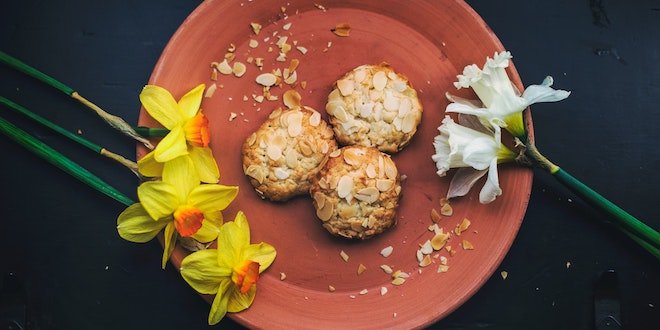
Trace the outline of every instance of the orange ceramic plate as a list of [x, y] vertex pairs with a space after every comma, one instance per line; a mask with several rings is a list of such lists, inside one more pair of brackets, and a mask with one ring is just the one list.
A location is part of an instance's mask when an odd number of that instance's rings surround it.
[[[415, 258], [419, 244], [430, 238], [430, 209], [439, 209], [439, 199], [446, 194], [449, 178], [439, 178], [430, 157], [434, 152], [432, 144], [446, 107], [445, 91], [457, 92], [451, 83], [466, 64], [482, 64], [486, 57], [504, 48], [479, 16], [466, 4], [458, 0], [322, 1], [325, 11], [306, 0], [270, 1], [230, 1], [212, 0], [203, 2], [180, 27], [168, 44], [154, 70], [149, 83], [166, 86], [177, 98], [201, 82], [210, 85], [210, 62], [222, 60], [231, 44], [235, 45], [236, 60], [248, 65], [247, 73], [242, 77], [219, 75], [217, 92], [210, 98], [205, 98], [202, 107], [210, 122], [213, 150], [221, 171], [221, 183], [240, 186], [240, 194], [224, 215], [230, 220], [239, 209], [246, 212], [252, 228], [252, 240], [270, 242], [278, 251], [276, 261], [260, 278], [256, 299], [250, 309], [229, 316], [248, 327], [307, 328], [351, 328], [420, 327], [441, 319], [471, 297], [492, 274], [508, 250], [520, 226], [529, 199], [532, 177], [531, 171], [511, 166], [500, 167], [500, 179], [504, 194], [491, 204], [482, 206], [477, 200], [482, 180], [471, 194], [452, 202], [454, 214], [438, 223], [447, 230], [452, 230], [465, 216], [473, 222], [468, 231], [448, 242], [458, 252], [448, 260], [449, 272], [437, 273], [439, 259], [421, 271]], [[309, 197], [300, 197], [285, 203], [271, 203], [260, 199], [243, 174], [240, 149], [243, 142], [282, 101], [255, 103], [251, 94], [261, 94], [261, 87], [255, 83], [255, 77], [262, 72], [246, 61], [248, 56], [265, 58], [263, 72], [288, 67], [290, 58], [300, 59], [297, 88], [304, 104], [319, 110], [325, 117], [324, 104], [333, 82], [349, 70], [359, 65], [386, 62], [408, 77], [417, 90], [424, 108], [423, 119], [410, 145], [393, 157], [400, 172], [406, 175], [396, 227], [374, 239], [358, 242], [332, 237], [320, 226]], [[288, 55], [286, 62], [278, 62], [275, 32], [306, 48], [306, 55], [294, 48]], [[381, 270], [382, 263], [412, 275], [402, 286], [392, 286], [390, 277]], [[330, 31], [339, 23], [351, 25], [350, 37], [338, 37]], [[172, 262], [178, 266], [187, 252], [177, 247]], [[143, 110], [139, 121], [141, 125], [157, 125]], [[259, 22], [264, 28], [256, 37], [249, 26], [251, 22]], [[381, 248], [392, 245], [393, 254], [386, 259], [380, 255]], [[467, 252], [459, 246], [465, 238], [476, 248]], [[513, 81], [521, 87], [515, 68], [510, 68]], [[355, 270], [363, 263], [368, 269], [359, 276]], [[342, 250], [351, 256], [347, 263], [339, 257]], [[250, 38], [259, 41], [257, 49], [249, 47]], [[273, 88], [273, 94], [280, 96], [286, 88]], [[381, 297], [381, 287], [387, 287], [388, 293]], [[292, 24], [288, 32], [282, 28], [287, 22]], [[231, 111], [239, 116], [229, 122]], [[301, 81], [307, 81], [305, 90], [300, 87]], [[286, 273], [286, 280], [280, 280], [280, 273]], [[329, 285], [337, 289], [329, 293]]]

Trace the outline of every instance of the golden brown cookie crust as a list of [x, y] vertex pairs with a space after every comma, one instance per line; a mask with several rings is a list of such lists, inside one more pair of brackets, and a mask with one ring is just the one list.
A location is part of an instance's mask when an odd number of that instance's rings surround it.
[[378, 148], [381, 152], [396, 153], [408, 144], [415, 133], [418, 125], [421, 121], [423, 109], [415, 91], [406, 77], [397, 73], [387, 64], [365, 65], [356, 68], [349, 72], [335, 83], [334, 88], [329, 95], [326, 110], [330, 117], [330, 121], [337, 139], [341, 145], [358, 145]]
[[348, 238], [366, 239], [378, 234], [393, 226], [396, 222], [396, 211], [401, 191], [400, 176], [395, 164], [389, 156], [372, 147], [348, 146], [331, 153], [327, 162], [313, 179], [310, 191], [317, 216], [322, 222], [324, 227], [332, 234]]
[[320, 113], [309, 107], [297, 107], [289, 110], [275, 109], [257, 131], [251, 134], [244, 143], [242, 149], [243, 171], [257, 192], [264, 198], [274, 201], [284, 201], [298, 195], [307, 194], [310, 187], [309, 179], [315, 175], [327, 159], [327, 155], [337, 149], [337, 145], [330, 127], [321, 117]]

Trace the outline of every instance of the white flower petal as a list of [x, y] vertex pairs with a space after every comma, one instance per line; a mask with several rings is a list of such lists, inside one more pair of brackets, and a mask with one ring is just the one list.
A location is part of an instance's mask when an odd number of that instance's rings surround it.
[[560, 90], [556, 90], [550, 87], [552, 84], [552, 79], [549, 75], [541, 85], [531, 85], [527, 87], [524, 92], [522, 97], [527, 101], [527, 105], [544, 102], [556, 102], [565, 99], [570, 95], [570, 91]]
[[483, 138], [480, 137], [475, 139], [470, 143], [466, 145], [463, 151], [463, 162], [478, 170], [486, 170], [490, 165], [492, 160], [496, 160], [498, 147], [493, 139]]
[[488, 117], [489, 115], [488, 109], [482, 108], [475, 108], [469, 105], [464, 104], [460, 103], [450, 103], [446, 108], [446, 112], [462, 113], [465, 114], [474, 115], [478, 117]]
[[455, 173], [452, 179], [448, 190], [447, 197], [449, 199], [454, 197], [458, 197], [466, 195], [474, 184], [484, 175], [487, 173], [487, 170], [483, 170], [479, 171], [472, 168], [459, 168]]
[[451, 93], [446, 92], [445, 95], [447, 99], [451, 102], [462, 104], [464, 104], [468, 106], [472, 106], [474, 108], [483, 108], [483, 103], [479, 100], [474, 100], [466, 99], [455, 95], [449, 94]]
[[488, 176], [485, 184], [480, 192], [479, 199], [481, 204], [487, 204], [495, 200], [498, 195], [499, 197], [502, 193], [499, 183], [497, 167], [497, 161], [496, 159], [491, 162], [488, 172]]

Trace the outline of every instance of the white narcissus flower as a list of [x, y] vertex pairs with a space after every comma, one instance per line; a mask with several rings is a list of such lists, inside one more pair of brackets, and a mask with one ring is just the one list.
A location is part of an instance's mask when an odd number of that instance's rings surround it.
[[509, 51], [495, 53], [493, 58], [488, 57], [483, 69], [479, 69], [475, 64], [464, 67], [463, 74], [457, 76], [458, 81], [454, 83], [456, 88], [472, 88], [481, 101], [482, 105], [465, 103], [452, 103], [448, 105], [446, 111], [474, 115], [480, 118], [483, 124], [487, 126], [497, 126], [507, 129], [513, 136], [522, 137], [526, 135], [521, 112], [533, 103], [561, 101], [569, 96], [570, 92], [563, 90], [556, 90], [550, 87], [553, 83], [553, 79], [549, 76], [539, 85], [530, 85], [521, 95], [512, 84], [505, 70], [509, 65], [509, 61], [512, 57]]
[[468, 193], [471, 187], [483, 176], [488, 172], [488, 177], [479, 197], [481, 203], [485, 204], [494, 201], [502, 192], [499, 183], [497, 168], [496, 164], [515, 160], [516, 154], [501, 143], [501, 129], [496, 125], [492, 132], [480, 125], [478, 118], [471, 116], [460, 116], [459, 121], [466, 126], [459, 125], [447, 115], [438, 129], [441, 133], [433, 139], [436, 152], [432, 157], [438, 169], [437, 174], [442, 177], [446, 175], [447, 171], [452, 168], [459, 168], [451, 181], [447, 198], [462, 196]]

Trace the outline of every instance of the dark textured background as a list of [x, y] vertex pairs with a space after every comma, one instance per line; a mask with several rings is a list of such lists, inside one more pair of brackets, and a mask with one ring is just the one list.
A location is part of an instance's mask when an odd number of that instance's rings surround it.
[[[570, 98], [560, 103], [535, 105], [533, 111], [538, 145], [546, 155], [602, 194], [656, 228], [660, 228], [660, 147], [660, 36], [660, 1], [569, 0], [537, 1], [503, 1], [469, 0], [515, 57], [515, 64], [526, 85], [539, 82], [547, 75], [555, 76], [555, 87], [572, 90]], [[156, 242], [139, 245], [123, 241], [116, 233], [115, 220], [123, 208], [30, 154], [9, 139], [0, 136], [0, 275], [12, 273], [26, 286], [31, 326], [36, 329], [205, 329], [209, 306], [191, 290], [171, 267], [162, 272], [159, 267], [161, 248]], [[530, 204], [519, 235], [496, 273], [473, 298], [436, 326], [447, 329], [589, 329], [593, 327], [593, 286], [599, 273], [612, 268], [618, 272], [624, 323], [627, 329], [651, 329], [660, 324], [660, 269], [658, 261], [613, 228], [603, 224], [603, 216], [586, 207], [545, 173], [538, 171], [535, 177]], [[135, 124], [139, 107], [138, 95], [168, 39], [200, 1], [167, 0], [81, 1], [9, 0], [0, 4], [0, 49], [60, 79], [111, 112]], [[64, 126], [125, 155], [134, 155], [134, 144], [116, 134], [91, 113], [58, 92], [5, 67], [0, 67], [0, 93]], [[0, 115], [23, 127], [125, 192], [134, 192], [136, 182], [129, 172], [1, 108]], [[236, 324], [225, 319], [220, 325], [232, 328]], [[499, 276], [501, 269], [509, 272], [506, 281]]]

